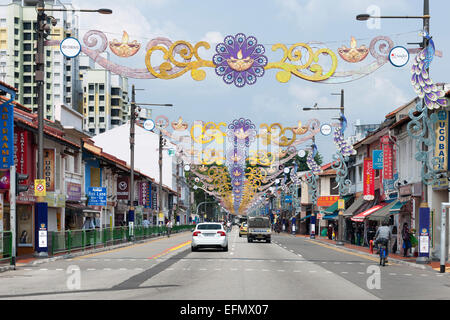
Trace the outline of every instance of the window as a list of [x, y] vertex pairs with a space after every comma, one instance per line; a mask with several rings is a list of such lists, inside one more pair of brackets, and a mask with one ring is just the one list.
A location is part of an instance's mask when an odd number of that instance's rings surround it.
[[99, 120], [100, 123], [104, 123], [105, 122], [105, 118], [104, 117], [100, 117]]
[[30, 65], [24, 65], [24, 72], [32, 72], [32, 66]]
[[31, 78], [32, 80], [31, 76], [24, 76], [23, 79], [24, 83], [31, 83], [32, 82]]
[[201, 224], [197, 226], [197, 230], [220, 230], [222, 229], [222, 225], [218, 224]]
[[14, 29], [14, 34], [17, 35], [19, 34], [19, 29], [14, 28], [16, 29]]
[[30, 41], [32, 38], [32, 34], [30, 33], [24, 33], [24, 40], [26, 40]]
[[24, 92], [25, 94], [30, 93], [32, 93], [32, 87], [27, 87], [29, 86], [25, 87], [24, 88]]
[[29, 62], [31, 62], [31, 54], [24, 54], [23, 57], [24, 57], [24, 61]]
[[90, 102], [95, 101], [95, 98], [92, 94], [91, 96], [90, 94], [89, 99]]
[[19, 18], [15, 17], [14, 19], [14, 23], [17, 24], [19, 24]]
[[49, 91], [51, 88], [51, 84], [49, 83], [47, 83], [46, 86]]
[[104, 106], [100, 106], [99, 108], [99, 112], [104, 112], [105, 111], [105, 107]]
[[24, 22], [23, 25], [23, 29], [26, 30], [31, 30], [32, 25], [31, 22]]
[[104, 95], [100, 95], [99, 97], [99, 101], [105, 101], [105, 96]]
[[31, 44], [29, 43], [24, 43], [23, 46], [23, 50], [25, 51], [29, 51], [33, 50], [31, 48]]
[[330, 178], [330, 195], [339, 195], [339, 190], [337, 182], [335, 178]]

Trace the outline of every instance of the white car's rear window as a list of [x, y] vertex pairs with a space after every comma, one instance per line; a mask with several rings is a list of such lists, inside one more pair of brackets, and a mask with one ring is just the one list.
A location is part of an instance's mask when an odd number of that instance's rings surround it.
[[206, 225], [198, 225], [197, 229], [200, 230], [219, 230], [223, 227], [219, 224], [208, 224]]

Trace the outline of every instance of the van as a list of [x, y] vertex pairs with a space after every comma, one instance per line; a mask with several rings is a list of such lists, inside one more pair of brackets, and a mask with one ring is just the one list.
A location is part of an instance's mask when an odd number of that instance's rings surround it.
[[247, 236], [249, 244], [255, 240], [266, 241], [266, 243], [271, 243], [271, 228], [270, 219], [267, 217], [252, 217], [248, 219], [248, 232]]

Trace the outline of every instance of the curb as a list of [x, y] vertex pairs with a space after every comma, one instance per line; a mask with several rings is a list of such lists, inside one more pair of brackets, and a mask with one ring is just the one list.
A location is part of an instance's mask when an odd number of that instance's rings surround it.
[[[103, 248], [99, 248], [91, 250], [62, 255], [56, 257], [40, 259], [38, 258], [36, 260], [26, 264], [21, 265], [20, 267], [33, 266], [56, 261], [70, 259], [82, 256], [103, 252], [106, 252], [118, 249], [132, 246], [136, 244], [141, 244], [153, 241], [157, 239], [166, 238], [166, 235], [164, 235], [137, 241], [133, 242], [128, 242], [117, 245], [112, 246]], [[0, 273], [6, 272], [8, 271], [15, 270], [14, 266], [0, 266]], [[181, 234], [186, 232], [180, 232], [175, 235]], [[17, 269], [17, 263], [16, 266]]]

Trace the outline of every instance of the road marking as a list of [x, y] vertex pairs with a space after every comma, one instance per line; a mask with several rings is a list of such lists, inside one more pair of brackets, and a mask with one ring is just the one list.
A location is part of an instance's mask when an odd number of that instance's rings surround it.
[[358, 274], [362, 275], [366, 275], [365, 274], [364, 272], [358, 272]]
[[285, 270], [276, 270], [279, 272], [285, 272]]
[[253, 269], [245, 269], [246, 273], [247, 272], [255, 271]]
[[231, 268], [230, 270], [233, 271], [237, 271], [239, 269], [235, 268]]
[[158, 254], [155, 255], [147, 259], [149, 259], [150, 260], [159, 258], [164, 255], [166, 255], [172, 252], [180, 249], [192, 243], [192, 241], [190, 240], [175, 246], [171, 248], [164, 250], [162, 253]]
[[40, 269], [40, 271], [48, 271], [48, 269], [42, 268], [44, 269]]
[[397, 274], [395, 273], [389, 273], [389, 275], [393, 276], [397, 276]]
[[221, 271], [223, 269], [217, 268], [213, 270], [217, 271]]
[[327, 262], [322, 262], [322, 264], [327, 264]]
[[269, 272], [269, 270], [265, 269], [261, 270], [264, 272]]
[[169, 268], [165, 270], [169, 271], [173, 271], [175, 269], [173, 268]]
[[309, 273], [317, 273], [317, 271], [316, 271], [312, 270], [314, 271], [309, 271]]
[[349, 265], [353, 265], [354, 264], [350, 262], [346, 263]]
[[141, 268], [136, 268], [133, 270], [138, 271], [142, 271], [145, 269]]
[[112, 271], [112, 269], [110, 268], [104, 268], [104, 271]]
[[88, 269], [86, 270], [88, 271], [95, 271], [97, 269], [90, 268]]
[[348, 272], [342, 272], [342, 274], [348, 274]]
[[406, 276], [412, 276], [412, 274], [403, 274]]
[[207, 271], [207, 269], [205, 268], [202, 268], [198, 270], [202, 271]]
[[301, 273], [303, 271], [299, 270], [295, 270], [294, 272], [297, 273]]

